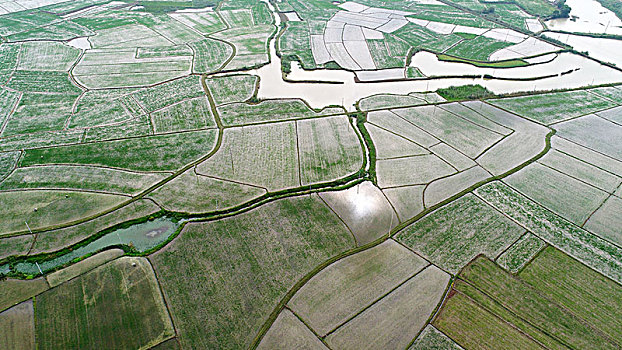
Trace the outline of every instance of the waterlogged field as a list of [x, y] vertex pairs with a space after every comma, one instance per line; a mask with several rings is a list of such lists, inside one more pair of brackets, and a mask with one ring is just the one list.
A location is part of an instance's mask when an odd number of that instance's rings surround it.
[[467, 0], [435, 1], [221, 0], [211, 1], [41, 1], [0, 1], [0, 349], [185, 349], [189, 348], [256, 349], [613, 349], [622, 347], [620, 300], [622, 296], [622, 90], [618, 69], [578, 55], [560, 43], [541, 35], [550, 19], [568, 11], [563, 2], [520, 0], [510, 3]]

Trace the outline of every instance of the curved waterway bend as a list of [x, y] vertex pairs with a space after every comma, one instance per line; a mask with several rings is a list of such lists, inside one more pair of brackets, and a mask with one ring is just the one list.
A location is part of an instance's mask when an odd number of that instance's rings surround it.
[[0, 275], [15, 272], [30, 275], [37, 275], [46, 273], [71, 262], [75, 259], [82, 258], [111, 247], [126, 246], [131, 246], [139, 252], [144, 252], [156, 247], [166, 241], [177, 229], [184, 222], [180, 221], [175, 222], [171, 218], [165, 217], [161, 217], [156, 219], [133, 225], [126, 228], [117, 229], [108, 233], [88, 244], [76, 249], [67, 252], [67, 253], [54, 258], [37, 263], [29, 262], [18, 262], [11, 271], [8, 264], [0, 266]]
[[[469, 64], [439, 61], [433, 53], [421, 52], [414, 56], [411, 65], [419, 68], [425, 75], [434, 76], [434, 79], [422, 79], [406, 81], [376, 82], [371, 83], [355, 82], [355, 73], [343, 70], [322, 70], [304, 71], [294, 64], [286, 82], [282, 79], [281, 60], [276, 53], [276, 39], [272, 38], [269, 44], [271, 62], [263, 67], [245, 72], [260, 76], [260, 86], [258, 94], [259, 99], [298, 98], [305, 100], [314, 108], [321, 108], [328, 105], [341, 105], [350, 111], [354, 111], [354, 103], [365, 97], [381, 93], [398, 94], [406, 94], [412, 92], [434, 91], [439, 88], [469, 84], [479, 84], [498, 94], [526, 91], [575, 88], [586, 86], [622, 82], [622, 73], [581, 56], [568, 53], [560, 54], [553, 62], [524, 67], [497, 69], [479, 68]], [[485, 74], [504, 79], [529, 78], [548, 76], [553, 74], [557, 76], [531, 81], [502, 80], [494, 79], [482, 79]], [[265, 0], [274, 15], [277, 26], [282, 22], [272, 4]], [[477, 75], [479, 78], [441, 78], [456, 75]], [[558, 75], [569, 70], [577, 70], [569, 74]], [[341, 84], [321, 83], [323, 82], [338, 82]]]

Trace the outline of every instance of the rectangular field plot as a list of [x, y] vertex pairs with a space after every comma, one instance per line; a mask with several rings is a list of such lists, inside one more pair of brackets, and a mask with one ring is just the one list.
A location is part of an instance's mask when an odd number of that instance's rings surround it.
[[35, 191], [22, 191], [0, 192], [0, 200], [4, 204], [0, 210], [0, 215], [3, 219], [0, 223], [0, 234], [21, 231], [28, 231], [25, 220], [31, 229], [53, 226], [93, 215], [118, 204], [128, 197], [105, 194], [77, 192], [71, 191], [37, 190]]
[[142, 171], [175, 170], [209, 152], [214, 146], [217, 132], [213, 130], [200, 131], [144, 137], [121, 140], [90, 143], [50, 148], [27, 150], [22, 160], [21, 166], [48, 164], [75, 164], [107, 166]]
[[154, 200], [165, 209], [173, 211], [182, 212], [203, 213], [216, 210], [222, 210], [240, 205], [266, 193], [265, 189], [251, 186], [235, 182], [227, 181], [195, 174], [192, 170], [188, 171], [159, 188], [150, 194], [150, 198]]
[[618, 176], [622, 173], [622, 161], [613, 158], [580, 145], [580, 144], [555, 136], [551, 138], [551, 144], [554, 149], [571, 157], [580, 160], [609, 173]]
[[140, 47], [161, 46], [174, 45], [164, 37], [144, 25], [137, 24], [135, 25], [130, 25], [98, 30], [96, 35], [90, 38], [90, 40], [94, 49], [113, 48], [133, 48]]
[[289, 302], [289, 307], [317, 332], [321, 336], [325, 335], [343, 323], [424, 268], [428, 263], [391, 239], [378, 246], [350, 256], [331, 265], [315, 276], [300, 289]]
[[151, 256], [169, 304], [182, 346], [186, 348], [244, 348], [248, 347], [271, 311], [292, 286], [304, 275], [328, 258], [354, 246], [354, 242], [345, 226], [316, 196], [305, 196], [276, 201], [237, 216], [207, 223], [189, 224], [181, 234], [170, 245]]
[[276, 28], [272, 25], [259, 25], [259, 26], [235, 28], [226, 30], [213, 35], [218, 39], [226, 41], [230, 43], [236, 47], [236, 55], [227, 65], [224, 69], [233, 70], [252, 67], [268, 62], [268, 46], [267, 48], [268, 39]]
[[377, 169], [378, 185], [383, 188], [426, 184], [436, 179], [456, 173], [455, 169], [435, 155], [421, 155], [409, 157], [381, 160], [377, 161]]
[[318, 182], [325, 182], [349, 175], [359, 170], [363, 163], [363, 151], [359, 140], [347, 117], [342, 116], [305, 120], [296, 122], [299, 154], [300, 158], [301, 181], [302, 185]]
[[76, 80], [89, 88], [112, 88], [145, 86], [154, 84], [189, 74], [192, 66], [192, 56], [171, 56], [152, 58], [136, 58], [136, 48], [131, 49], [95, 49], [87, 51], [73, 71]]
[[257, 76], [251, 75], [233, 74], [235, 75], [230, 75], [206, 79], [206, 84], [217, 106], [229, 103], [238, 102], [243, 102], [249, 100], [254, 94], [259, 80]]
[[480, 36], [470, 40], [465, 40], [445, 52], [448, 55], [479, 61], [489, 61], [492, 53], [512, 45], [512, 43], [491, 39], [483, 36]]
[[34, 237], [31, 235], [27, 235], [23, 236], [19, 236], [3, 238], [0, 239], [0, 259], [3, 259], [9, 256], [16, 255], [14, 256], [25, 255], [28, 253], [34, 242]]
[[0, 287], [3, 291], [0, 295], [0, 310], [4, 310], [9, 308], [35, 296], [50, 288], [44, 278], [38, 278], [36, 279], [27, 280], [11, 279], [7, 279], [0, 281]]
[[16, 69], [23, 70], [52, 71], [68, 71], [80, 55], [80, 51], [62, 43], [56, 42], [26, 42], [21, 44], [21, 49], [19, 63]]
[[615, 341], [620, 346], [622, 339], [622, 330], [617, 326], [622, 318], [622, 311], [616, 303], [622, 298], [622, 287], [553, 247], [548, 247], [531, 262], [524, 270], [519, 273], [519, 278], [544, 295], [558, 303], [596, 329], [596, 334], [604, 335]]
[[622, 126], [611, 122], [595, 115], [589, 115], [573, 120], [558, 124], [554, 127], [558, 131], [557, 135], [566, 139], [620, 161], [622, 161]]
[[586, 229], [618, 245], [622, 245], [622, 231], [620, 231], [620, 227], [622, 227], [622, 206], [622, 192], [618, 192], [617, 196], [610, 196], [596, 212], [590, 217], [585, 226]]
[[153, 124], [155, 133], [159, 133], [180, 131], [207, 128], [217, 126], [206, 97], [199, 97], [192, 99], [183, 101], [172, 105], [152, 113]]
[[526, 233], [526, 234], [499, 256], [495, 262], [508, 271], [515, 274], [531, 261], [531, 259], [546, 247], [546, 243], [537, 237], [530, 233]]
[[608, 193], [588, 185], [569, 176], [538, 163], [534, 163], [507, 178], [507, 183], [515, 188], [521, 193], [559, 215], [580, 226], [586, 221], [593, 211], [597, 209], [609, 195]]
[[406, 95], [379, 94], [364, 98], [359, 101], [359, 106], [362, 111], [369, 110], [391, 108], [395, 108], [405, 106], [414, 106], [426, 104], [428, 103], [426, 101], [417, 97]]
[[71, 113], [72, 105], [79, 96], [72, 94], [62, 94], [64, 95], [37, 93], [25, 93], [21, 97], [17, 106], [6, 124], [2, 133], [3, 137], [39, 132], [50, 131], [57, 131], [62, 130]]
[[23, 189], [77, 189], [99, 191], [134, 195], [165, 177], [163, 174], [136, 173], [105, 168], [78, 166], [55, 165], [53, 166], [41, 166], [18, 168], [8, 177], [0, 183], [0, 190]]
[[502, 135], [482, 127], [448, 112], [435, 106], [425, 106], [394, 110], [395, 113], [410, 122], [420, 127], [431, 134], [470, 157], [475, 158], [487, 148], [503, 137]]
[[320, 112], [316, 112], [309, 107], [304, 101], [296, 99], [289, 100], [263, 100], [257, 104], [239, 103], [228, 104], [218, 107], [219, 113], [224, 125], [233, 126], [251, 124], [255, 124], [269, 121], [286, 120], [299, 118], [310, 117], [326, 114], [335, 114], [343, 111], [335, 108], [328, 108]]
[[47, 71], [41, 71], [17, 70], [11, 77], [6, 86], [15, 90], [26, 92], [56, 93], [63, 94], [79, 94], [82, 90], [72, 83], [67, 72]]
[[295, 125], [293, 121], [275, 124], [225, 129], [222, 145], [216, 154], [197, 167], [197, 173], [240, 182], [265, 188], [269, 191], [300, 186]]
[[35, 337], [34, 326], [34, 312], [32, 299], [13, 307], [0, 313], [0, 328], [2, 331], [2, 335], [0, 335], [0, 347], [4, 349], [25, 350], [35, 349], [34, 341]]
[[188, 99], [205, 96], [205, 94], [199, 77], [195, 76], [189, 76], [152, 87], [136, 91], [132, 96], [147, 112], [152, 112], [163, 108], [174, 103]]
[[363, 348], [376, 349], [390, 349], [405, 348], [424, 326], [439, 302], [440, 302], [450, 279], [450, 275], [434, 266], [430, 266], [413, 277], [331, 334], [325, 339], [332, 348], [347, 349], [359, 349]]
[[368, 113], [367, 121], [386, 130], [394, 133], [403, 137], [424, 147], [428, 147], [441, 142], [436, 138], [420, 128], [405, 120], [394, 113], [387, 111], [376, 111]]
[[37, 297], [36, 318], [35, 324], [37, 345], [38, 349], [71, 348], [129, 348], [150, 347], [174, 335], [174, 330], [154, 273], [149, 261], [144, 258], [127, 258], [117, 259], [78, 278], [61, 285]]
[[545, 155], [539, 162], [544, 165], [551, 167], [561, 172], [593, 186], [607, 192], [614, 192], [622, 180], [622, 178], [588, 163], [592, 160], [588, 158], [584, 160], [578, 159], [556, 150], [552, 150]]
[[212, 11], [203, 11], [199, 12], [176, 12], [169, 14], [169, 16], [204, 35], [208, 35], [218, 31], [226, 29], [226, 25], [221, 20], [217, 13]]
[[[467, 349], [474, 348], [486, 350], [508, 350], [517, 349], [540, 350], [545, 348], [529, 336], [472, 299], [470, 295], [467, 295], [452, 289], [441, 310], [433, 322], [434, 326]], [[462, 282], [458, 280], [457, 286], [461, 286]], [[557, 349], [563, 349], [562, 345], [558, 345]], [[556, 347], [547, 344], [553, 349]]]
[[488, 101], [494, 105], [530, 119], [547, 125], [553, 123], [579, 116], [614, 107], [616, 104], [608, 100], [583, 90], [563, 92], [553, 93], [538, 95], [508, 98]]
[[46, 276], [46, 279], [52, 288], [92, 270], [99, 266], [124, 255], [124, 251], [120, 249], [110, 249], [96, 254], [76, 263]]
[[525, 233], [522, 228], [490, 207], [473, 195], [469, 194], [427, 215], [398, 234], [396, 239], [420, 254], [436, 265], [453, 274], [457, 272], [477, 255], [482, 254], [494, 258]]
[[254, 24], [252, 13], [250, 9], [236, 9], [234, 10], [223, 10], [219, 11], [220, 15], [225, 21], [229, 27], [246, 27], [253, 26]]
[[402, 157], [407, 156], [411, 156], [429, 154], [430, 152], [426, 149], [409, 140], [372, 124], [367, 124], [366, 128], [372, 139], [376, 152], [376, 156], [378, 160]]
[[597, 271], [619, 283], [622, 281], [622, 249], [558, 216], [540, 205], [523, 196], [508, 186], [496, 180], [475, 190], [476, 194], [498, 210], [504, 213], [543, 240], [568, 254]]

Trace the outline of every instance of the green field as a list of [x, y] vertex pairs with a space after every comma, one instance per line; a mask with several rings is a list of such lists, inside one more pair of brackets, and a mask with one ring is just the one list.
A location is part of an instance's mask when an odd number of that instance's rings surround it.
[[[353, 246], [354, 242], [346, 228], [330, 210], [316, 197], [301, 197], [275, 202], [235, 217], [212, 222], [189, 225], [174, 243], [151, 257], [168, 301], [172, 308], [173, 320], [179, 332], [182, 346], [191, 347], [237, 348], [248, 346], [271, 311], [291, 286], [319, 263]], [[200, 313], [190, 312], [198, 308], [202, 309]]]
[[143, 258], [120, 258], [38, 296], [35, 314], [36, 344], [39, 349], [58, 348], [132, 348], [153, 346], [175, 334], [154, 273], [148, 260]]
[[403, 230], [395, 238], [448, 272], [455, 273], [478, 255], [482, 254], [494, 258], [525, 233], [523, 229], [490, 207], [473, 195], [467, 195], [430, 214]]
[[[482, 348], [508, 348], [524, 342], [521, 348], [538, 348], [542, 345], [547, 348], [615, 348], [620, 346], [620, 332], [608, 321], [619, 317], [613, 301], [622, 290], [618, 284], [599, 275], [556, 249], [549, 247], [521, 272], [516, 279], [486, 258], [481, 257], [475, 260], [463, 270], [450, 293], [451, 297], [433, 323], [438, 328], [466, 347], [477, 345]], [[482, 314], [479, 322], [486, 320], [489, 326], [480, 328], [477, 332], [468, 333], [460, 327], [474, 321], [476, 313]], [[469, 325], [468, 329], [478, 329]]]
[[547, 125], [553, 123], [607, 109], [617, 105], [612, 102], [603, 98], [584, 90], [528, 96], [495, 100], [491, 101], [494, 105], [530, 119]]

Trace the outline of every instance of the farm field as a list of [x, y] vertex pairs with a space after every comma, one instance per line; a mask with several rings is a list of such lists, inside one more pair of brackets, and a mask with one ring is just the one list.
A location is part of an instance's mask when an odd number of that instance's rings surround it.
[[619, 20], [591, 2], [533, 0], [497, 1], [459, 0], [140, 0], [0, 0], [0, 349], [271, 349], [427, 349], [622, 349], [622, 184], [622, 69], [618, 60]]

